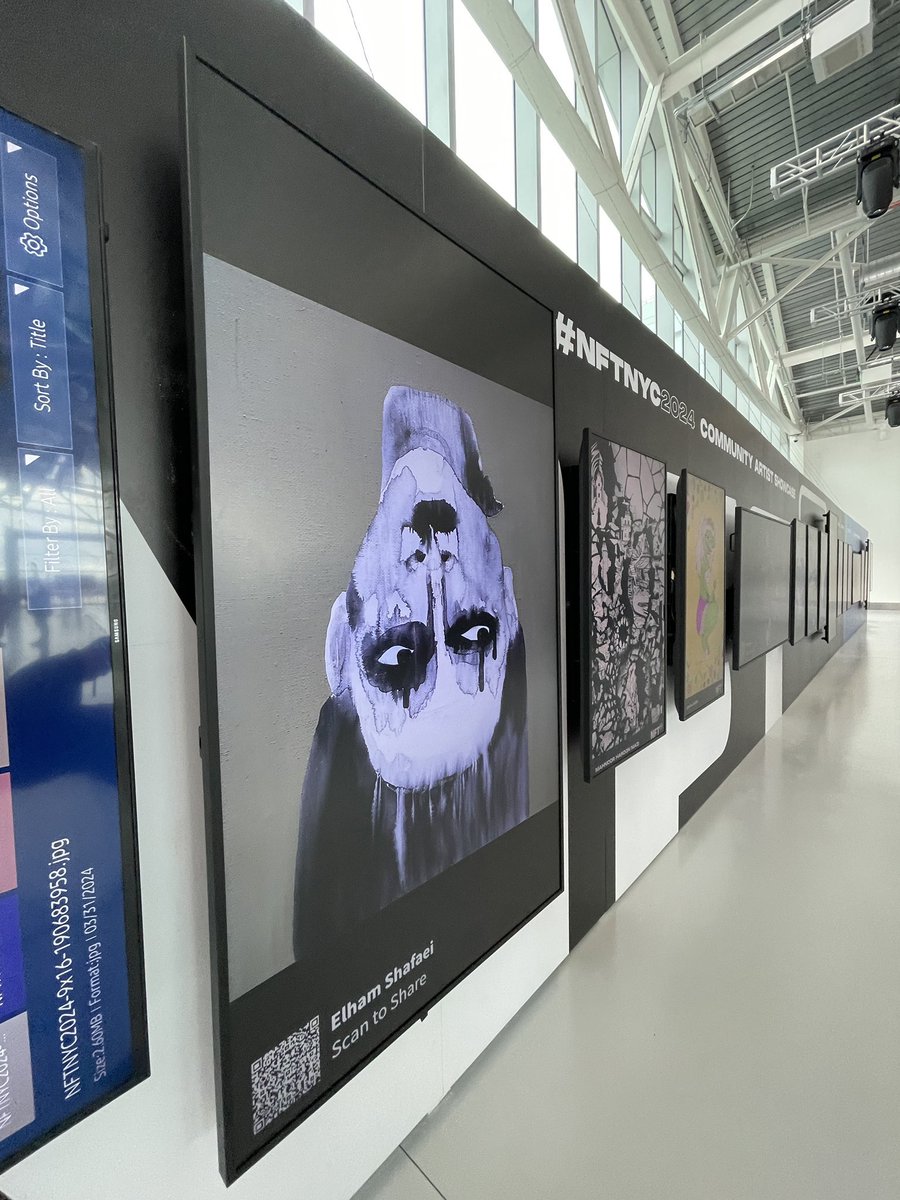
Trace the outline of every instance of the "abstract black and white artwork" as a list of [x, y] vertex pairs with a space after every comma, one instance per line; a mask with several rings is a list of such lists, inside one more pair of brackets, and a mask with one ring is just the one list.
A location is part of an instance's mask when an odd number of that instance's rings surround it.
[[501, 528], [503, 507], [482, 465], [475, 428], [469, 414], [443, 396], [400, 385], [389, 388], [383, 406], [381, 484], [372, 519], [349, 573], [348, 586], [335, 600], [324, 636], [325, 662], [331, 694], [322, 708], [306, 768], [297, 863], [294, 936], [296, 957], [303, 957], [520, 823], [529, 813], [525, 641], [517, 609], [514, 578], [491, 520]]
[[582, 738], [585, 777], [589, 781], [600, 772], [631, 755], [665, 732], [666, 600], [666, 464], [584, 430], [581, 464], [582, 514], [583, 637]]

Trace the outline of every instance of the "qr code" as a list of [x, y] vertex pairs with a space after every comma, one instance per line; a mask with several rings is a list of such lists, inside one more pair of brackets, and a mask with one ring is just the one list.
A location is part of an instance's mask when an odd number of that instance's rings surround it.
[[257, 1134], [300, 1099], [321, 1080], [319, 1020], [318, 1015], [251, 1064], [251, 1082], [253, 1133]]

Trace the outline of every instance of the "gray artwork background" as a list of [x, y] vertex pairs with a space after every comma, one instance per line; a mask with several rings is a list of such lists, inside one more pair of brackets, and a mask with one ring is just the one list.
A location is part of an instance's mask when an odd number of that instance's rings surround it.
[[293, 886], [302, 783], [320, 708], [329, 695], [324, 666], [325, 635], [333, 600], [346, 588], [353, 562], [378, 500], [380, 487], [382, 404], [389, 386], [397, 383], [443, 394], [472, 415], [484, 467], [505, 510], [491, 522], [512, 572], [527, 654], [530, 813], [558, 800], [557, 643], [553, 410], [469, 371], [208, 255], [204, 259], [213, 562], [230, 998], [234, 999], [292, 963]]

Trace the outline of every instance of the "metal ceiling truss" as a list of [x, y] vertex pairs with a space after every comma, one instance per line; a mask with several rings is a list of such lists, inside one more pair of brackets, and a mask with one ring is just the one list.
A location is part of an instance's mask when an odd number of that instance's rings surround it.
[[872, 142], [889, 136], [900, 137], [900, 104], [889, 109], [772, 167], [769, 175], [772, 193], [778, 198], [809, 188], [814, 182], [855, 165], [859, 152]]
[[671, 62], [666, 72], [662, 93], [664, 100], [673, 97], [700, 81], [704, 75], [715, 70], [787, 20], [804, 12], [807, 6], [804, 0], [756, 0], [733, 18]]
[[869, 289], [860, 293], [854, 291], [855, 281], [851, 273], [849, 280], [845, 279], [845, 290], [851, 293], [838, 300], [813, 307], [810, 311], [810, 323], [814, 325], [824, 321], [860, 318], [870, 313], [875, 306], [891, 298], [900, 298], [900, 280], [893, 286], [886, 286], [876, 289]]
[[869, 404], [877, 400], [886, 399], [900, 394], [900, 380], [890, 380], [877, 384], [840, 392], [837, 403], [842, 407]]
[[[629, 0], [605, 0], [605, 6], [648, 81], [656, 81], [662, 75], [660, 114], [664, 138], [692, 242], [707, 312], [727, 346], [734, 304], [739, 291], [744, 297], [745, 310], [763, 308], [764, 302], [750, 268], [742, 263], [743, 251], [737, 238], [706, 130], [693, 128], [685, 119], [676, 117], [675, 98], [690, 99], [694, 81], [747, 46], [749, 28], [758, 38], [804, 7], [800, 0], [759, 0], [697, 47], [684, 52], [670, 0], [650, 0], [669, 63], [662, 58], [656, 36], [641, 5]], [[773, 360], [776, 364], [777, 393], [794, 431], [802, 426], [802, 414], [794, 396], [792, 376], [782, 362], [773, 327], [766, 320], [750, 338], [757, 373], [763, 381]], [[723, 263], [716, 269], [716, 256], [696, 207], [699, 200], [724, 251]], [[782, 409], [767, 388], [756, 386], [753, 393], [756, 400], [761, 392], [767, 413], [776, 412], [783, 427]], [[732, 282], [721, 266], [734, 265], [737, 277]], [[738, 362], [729, 349], [730, 362]]]
[[[559, 84], [509, 0], [464, 0], [466, 7], [596, 199], [635, 254], [653, 276], [662, 294], [704, 348], [727, 368], [738, 387], [788, 434], [800, 429], [799, 410], [794, 400], [789, 419], [736, 358], [716, 323], [714, 257], [699, 220], [692, 213], [693, 196], [685, 163], [679, 170], [669, 107], [659, 102], [660, 83], [668, 66], [642, 8], [631, 0], [609, 0], [607, 6], [656, 97], [639, 121], [637, 133], [646, 140], [655, 110], [660, 113], [666, 144], [670, 149], [677, 193], [681, 189], [684, 225], [690, 234], [706, 309], [693, 296], [663, 250], [649, 223], [633, 200], [617, 155], [607, 152], [614, 144], [574, 0], [554, 0], [576, 75], [594, 130], [589, 128]], [[633, 147], [624, 157], [627, 169], [640, 160]], [[704, 170], [711, 189], [715, 175], [708, 167]]]

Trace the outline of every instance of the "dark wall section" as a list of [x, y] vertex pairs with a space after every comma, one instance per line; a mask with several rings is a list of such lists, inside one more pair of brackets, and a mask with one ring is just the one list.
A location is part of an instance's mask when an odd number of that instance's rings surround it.
[[[821, 509], [820, 501], [803, 498], [814, 491], [768, 442], [683, 361], [603, 292], [403, 109], [357, 70], [281, 0], [166, 0], [124, 7], [113, 0], [54, 7], [51, 38], [45, 8], [15, 1], [7, 6], [0, 57], [2, 102], [63, 134], [99, 143], [104, 165], [112, 339], [122, 498], [187, 607], [193, 612], [189, 440], [180, 192], [181, 129], [178, 80], [182, 38], [214, 66], [530, 294], [572, 324], [572, 341], [562, 340], [555, 357], [558, 453], [565, 477], [571, 480], [584, 426], [665, 461], [674, 475], [684, 467], [722, 486], [739, 504], [759, 507], [788, 519]], [[615, 777], [613, 769], [585, 785], [580, 766], [577, 702], [569, 705], [570, 881], [573, 937], [576, 941], [611, 903], [614, 895]], [[682, 820], [691, 815], [762, 734], [765, 708], [764, 664], [734, 676], [732, 733], [724, 755], [682, 796]], [[818, 638], [784, 650], [785, 704], [794, 699], [840, 644], [839, 636], [827, 645]], [[701, 419], [740, 445], [743, 462], [710, 442]], [[570, 614], [569, 671], [577, 674], [577, 619]], [[272, 218], [271, 245], [278, 246], [278, 227]], [[403, 263], [397, 266], [397, 287], [403, 287]], [[583, 333], [580, 357], [575, 329]]]
[[[312, 128], [340, 142], [352, 164], [416, 207], [422, 208], [421, 125], [377, 87], [353, 79], [347, 61], [282, 0], [163, 0], [126, 6], [111, 0], [48, 8], [13, 0], [4, 5], [0, 60], [0, 103], [69, 137], [98, 143], [102, 157], [106, 219], [109, 227], [108, 262], [112, 349], [122, 499], [189, 610], [193, 612], [189, 437], [180, 180], [182, 144], [179, 81], [182, 39], [186, 38], [225, 71], [236, 74], [243, 62], [266, 63], [266, 102], [276, 109], [300, 107]], [[344, 88], [334, 88], [336, 77], [346, 77]]]

